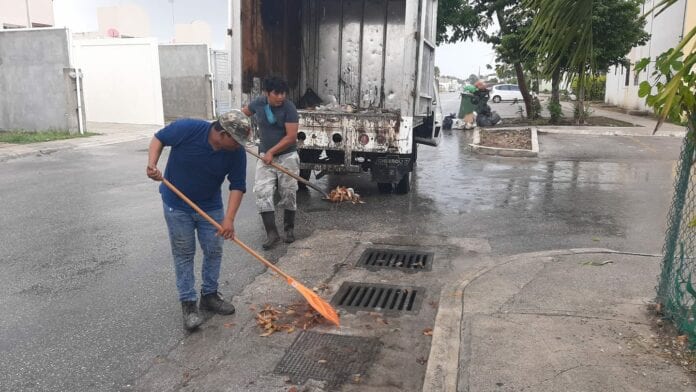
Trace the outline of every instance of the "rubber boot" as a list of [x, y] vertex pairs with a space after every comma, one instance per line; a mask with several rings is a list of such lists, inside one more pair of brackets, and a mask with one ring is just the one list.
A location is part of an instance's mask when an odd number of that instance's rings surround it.
[[218, 292], [205, 295], [201, 295], [200, 305], [200, 309], [222, 315], [230, 315], [235, 313], [235, 307], [229, 302], [224, 300], [223, 296]]
[[267, 240], [262, 246], [264, 250], [272, 249], [280, 239], [277, 228], [275, 222], [275, 215], [274, 211], [269, 211], [267, 212], [262, 212], [261, 215], [262, 219], [267, 235]]
[[199, 316], [197, 302], [195, 301], [181, 301], [182, 308], [183, 324], [184, 329], [188, 331], [193, 331], [201, 325], [203, 321]]
[[284, 243], [293, 243], [295, 240], [294, 231], [295, 217], [296, 211], [292, 210], [287, 210], [287, 208], [284, 212], [284, 226], [285, 238]]

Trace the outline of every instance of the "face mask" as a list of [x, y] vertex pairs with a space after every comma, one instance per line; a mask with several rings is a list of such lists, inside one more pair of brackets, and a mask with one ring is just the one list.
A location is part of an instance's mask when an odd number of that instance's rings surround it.
[[266, 118], [269, 124], [274, 124], [276, 123], [276, 119], [274, 114], [273, 113], [269, 104], [266, 104], [264, 108], [264, 113], [265, 111]]

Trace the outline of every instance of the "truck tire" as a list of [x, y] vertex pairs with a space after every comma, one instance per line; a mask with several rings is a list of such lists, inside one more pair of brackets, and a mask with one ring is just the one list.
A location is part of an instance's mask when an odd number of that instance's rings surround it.
[[393, 184], [391, 183], [377, 183], [379, 192], [384, 194], [391, 193], [393, 189]]
[[410, 173], [406, 173], [402, 178], [396, 185], [395, 189], [395, 193], [400, 194], [408, 194], [410, 190]]

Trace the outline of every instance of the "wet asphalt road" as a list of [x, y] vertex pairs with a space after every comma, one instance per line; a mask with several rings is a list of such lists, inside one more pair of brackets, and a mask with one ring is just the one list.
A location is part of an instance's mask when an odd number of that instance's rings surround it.
[[[0, 282], [0, 391], [117, 391], [147, 369], [157, 355], [168, 351], [181, 342], [180, 311], [176, 298], [170, 252], [156, 184], [144, 177], [147, 140], [29, 157], [0, 163], [0, 261], [3, 272]], [[673, 162], [679, 152], [680, 140], [669, 138], [602, 137], [547, 135], [542, 137], [540, 159], [516, 159], [474, 156], [467, 150], [470, 134], [446, 130], [439, 148], [421, 147], [410, 195], [380, 195], [368, 175], [343, 178], [328, 176], [318, 181], [321, 186], [352, 185], [367, 203], [331, 205], [313, 191], [299, 193], [298, 238], [312, 235], [318, 228], [488, 238], [495, 253], [503, 254], [571, 247], [606, 247], [620, 250], [659, 253], [662, 245], [666, 211], [671, 197]], [[264, 268], [232, 245], [226, 245], [221, 283], [225, 295], [238, 293]], [[262, 241], [262, 226], [256, 214], [250, 187], [236, 223], [239, 238], [258, 250]], [[275, 260], [285, 252], [283, 246], [268, 256]], [[455, 105], [456, 98], [442, 96], [443, 104]]]

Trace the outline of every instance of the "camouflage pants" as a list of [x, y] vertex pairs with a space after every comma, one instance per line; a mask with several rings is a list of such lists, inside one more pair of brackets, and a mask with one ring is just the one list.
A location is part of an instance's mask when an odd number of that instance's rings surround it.
[[[256, 197], [256, 204], [259, 212], [265, 212], [274, 211], [274, 195], [277, 188], [280, 198], [278, 205], [279, 209], [296, 210], [297, 206], [296, 199], [296, 193], [298, 189], [298, 185], [296, 180], [269, 165], [264, 164], [261, 160], [257, 160], [255, 176], [254, 192]], [[273, 162], [288, 169], [291, 173], [299, 174], [299, 156], [297, 151], [273, 157]]]

